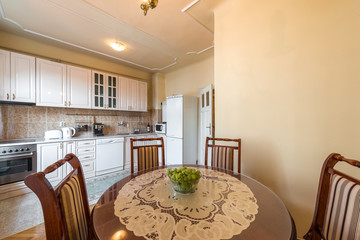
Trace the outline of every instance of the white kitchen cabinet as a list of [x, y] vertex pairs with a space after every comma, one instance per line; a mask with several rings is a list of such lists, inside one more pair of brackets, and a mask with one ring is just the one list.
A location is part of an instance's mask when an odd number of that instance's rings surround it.
[[139, 85], [138, 105], [138, 110], [146, 112], [147, 110], [147, 83], [139, 81], [138, 83]]
[[129, 79], [128, 88], [128, 110], [133, 111], [137, 111], [138, 109], [139, 87], [139, 83], [138, 81]]
[[[62, 158], [64, 158], [67, 154], [71, 153], [75, 153], [75, 141], [70, 141], [68, 142], [63, 142], [63, 151]], [[66, 171], [65, 175], [69, 174], [71, 172], [72, 168], [70, 164], [68, 163], [66, 163], [65, 170]]]
[[43, 59], [37, 59], [36, 69], [37, 97], [36, 104], [40, 106], [62, 107], [81, 108], [91, 108], [91, 70], [74, 66], [67, 65]]
[[92, 108], [98, 109], [102, 109], [117, 110], [118, 108], [118, 100], [119, 102], [118, 93], [118, 77], [114, 75], [96, 71], [92, 71], [92, 82], [93, 88], [92, 95], [93, 101]]
[[[63, 143], [48, 143], [44, 144], [38, 144], [37, 147], [37, 161], [38, 171], [43, 171], [49, 166], [59, 160], [63, 158]], [[63, 178], [66, 173], [66, 168], [62, 167], [59, 168], [51, 173], [46, 175], [46, 178], [50, 181], [53, 186], [57, 185]]]
[[136, 111], [147, 111], [147, 83], [145, 82], [135, 80], [123, 77], [119, 77], [119, 97], [120, 101], [119, 106], [119, 110]]
[[36, 105], [41, 106], [61, 107], [65, 107], [68, 105], [66, 95], [66, 65], [64, 64], [37, 58], [36, 61], [36, 90]]
[[118, 92], [119, 92], [118, 96], [119, 102], [119, 110], [128, 110], [128, 99], [129, 79], [123, 77], [119, 77], [119, 87]]
[[91, 70], [74, 66], [67, 65], [67, 102], [69, 107], [76, 108], [91, 108], [91, 99], [92, 101], [91, 92]]
[[10, 98], [11, 91], [10, 86], [10, 51], [0, 50], [0, 100], [3, 101], [8, 101], [12, 100]]
[[20, 102], [35, 103], [35, 59], [34, 57], [2, 50], [0, 50], [0, 100], [5, 101]]
[[74, 153], [78, 158], [81, 163], [83, 169], [84, 175], [86, 179], [95, 176], [95, 165], [96, 159], [95, 144], [95, 140], [86, 140], [82, 141], [76, 141], [76, 145]]

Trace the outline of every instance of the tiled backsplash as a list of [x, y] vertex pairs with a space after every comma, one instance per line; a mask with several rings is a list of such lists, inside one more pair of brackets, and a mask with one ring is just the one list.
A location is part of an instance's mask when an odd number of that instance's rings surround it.
[[[95, 122], [104, 124], [104, 134], [132, 132], [136, 128], [137, 128], [144, 132], [148, 123], [150, 123], [152, 130], [154, 123], [161, 121], [161, 110], [148, 110], [148, 112], [133, 112], [104, 110], [82, 109], [61, 108], [17, 105], [0, 104], [0, 140], [10, 139], [33, 138], [39, 138], [44, 137], [44, 133], [48, 130], [61, 129], [60, 122], [64, 122], [66, 127], [75, 127], [76, 124], [84, 125], [85, 124], [89, 125], [89, 131], [85, 132], [79, 132], [75, 135], [93, 135], [92, 124]], [[129, 124], [124, 126], [118, 126], [121, 121]]]

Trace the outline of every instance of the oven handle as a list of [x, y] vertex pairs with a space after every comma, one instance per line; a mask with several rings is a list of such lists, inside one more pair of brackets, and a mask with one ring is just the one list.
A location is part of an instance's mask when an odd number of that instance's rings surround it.
[[0, 162], [4, 161], [8, 161], [9, 160], [22, 158], [27, 157], [32, 157], [35, 155], [32, 153], [30, 153], [28, 154], [13, 155], [9, 156], [0, 156]]

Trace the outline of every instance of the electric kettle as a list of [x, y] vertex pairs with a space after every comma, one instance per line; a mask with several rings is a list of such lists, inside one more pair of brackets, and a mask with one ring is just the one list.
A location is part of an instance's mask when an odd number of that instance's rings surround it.
[[76, 131], [75, 128], [70, 127], [66, 127], [61, 129], [63, 134], [63, 138], [66, 139], [70, 138], [75, 135]]

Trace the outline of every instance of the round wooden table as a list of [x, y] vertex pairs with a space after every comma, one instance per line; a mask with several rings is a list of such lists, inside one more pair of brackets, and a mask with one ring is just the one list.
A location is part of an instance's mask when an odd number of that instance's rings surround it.
[[[132, 208], [137, 208], [142, 207], [147, 209], [146, 215], [150, 216], [149, 209], [154, 209], [157, 214], [174, 217], [175, 218], [170, 221], [183, 224], [188, 222], [188, 226], [183, 227], [185, 231], [197, 223], [180, 211], [185, 209], [171, 209], [170, 205], [166, 206], [166, 202], [170, 201], [186, 201], [178, 198], [174, 192], [174, 198], [171, 192], [161, 200], [153, 193], [160, 190], [153, 190], [157, 187], [151, 186], [161, 182], [161, 188], [166, 192], [168, 182], [170, 182], [165, 175], [165, 167], [160, 167], [155, 169], [135, 173], [119, 181], [109, 188], [101, 197], [95, 206], [91, 215], [92, 226], [92, 230], [97, 238], [102, 240], [131, 239], [158, 239], [158, 234], [153, 233], [145, 235], [140, 232], [147, 228], [141, 224], [131, 224], [129, 218], [136, 218], [138, 217], [121, 216], [122, 213], [131, 211], [130, 207], [124, 205], [128, 204], [132, 200], [137, 202]], [[240, 234], [234, 235], [229, 239], [258, 240], [281, 240], [296, 239], [296, 229], [291, 216], [284, 204], [273, 192], [259, 182], [244, 175], [221, 169], [211, 167], [197, 166], [187, 166], [190, 167], [196, 167], [202, 171], [202, 175], [221, 174], [221, 178], [224, 184], [233, 185], [239, 184], [240, 188], [228, 189], [228, 195], [225, 194], [225, 198], [218, 201], [220, 208], [215, 205], [216, 210], [219, 215], [226, 215], [226, 209], [220, 209], [225, 206], [225, 201], [231, 198], [230, 194], [235, 194], [234, 203], [228, 205], [239, 205], [239, 200], [236, 194], [251, 194], [246, 198], [248, 202], [241, 205], [252, 205], [252, 210], [245, 209], [241, 212], [248, 212], [244, 219], [249, 221], [236, 225], [248, 225], [242, 229]], [[158, 180], [154, 183], [150, 182], [145, 185], [149, 188], [136, 191], [130, 190], [136, 181], [141, 184], [145, 176], [155, 175]], [[174, 231], [166, 238], [171, 239], [178, 239]], [[208, 222], [208, 224], [214, 223], [214, 215]], [[221, 184], [221, 180], [217, 181], [212, 180], [213, 184]], [[153, 197], [160, 201], [154, 205]], [[212, 177], [205, 177], [204, 184]], [[220, 185], [213, 188], [225, 188]], [[140, 202], [134, 198], [144, 199]], [[238, 217], [235, 213], [232, 219]], [[202, 185], [203, 192], [206, 185]], [[208, 208], [210, 205], [200, 209]], [[127, 189], [127, 194], [123, 191]], [[118, 197], [120, 190], [122, 193]], [[183, 215], [185, 220], [181, 220]], [[221, 195], [216, 193], [214, 196]], [[211, 239], [210, 236], [205, 239]], [[232, 180], [234, 184], [230, 184]], [[212, 227], [210, 224], [208, 228]]]

